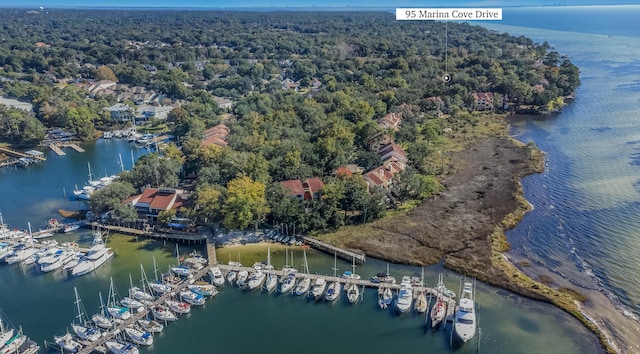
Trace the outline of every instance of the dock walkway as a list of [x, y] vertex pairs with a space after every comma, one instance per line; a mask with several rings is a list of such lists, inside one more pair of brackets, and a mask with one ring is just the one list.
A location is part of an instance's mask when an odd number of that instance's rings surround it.
[[33, 158], [42, 161], [46, 161], [45, 157], [41, 155], [33, 155], [24, 153], [4, 147], [0, 147], [0, 152], [5, 154], [11, 156], [22, 158]]
[[86, 225], [89, 226], [99, 228], [113, 232], [136, 236], [139, 237], [145, 237], [179, 242], [192, 243], [201, 243], [207, 240], [207, 234], [198, 234], [176, 231], [168, 232], [149, 230], [144, 230], [114, 225], [102, 224], [95, 222], [87, 222]]
[[358, 253], [340, 248], [318, 240], [307, 236], [296, 236], [303, 240], [307, 244], [313, 248], [317, 249], [333, 254], [335, 253], [337, 256], [350, 261], [354, 259], [359, 262], [362, 263], [366, 262], [366, 254]]
[[48, 145], [51, 150], [59, 156], [65, 156], [66, 154], [60, 147], [58, 143], [51, 143]]

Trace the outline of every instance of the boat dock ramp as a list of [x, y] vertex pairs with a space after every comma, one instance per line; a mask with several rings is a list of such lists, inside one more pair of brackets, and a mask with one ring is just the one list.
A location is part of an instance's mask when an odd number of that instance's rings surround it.
[[337, 247], [329, 244], [307, 236], [297, 236], [302, 239], [304, 243], [315, 249], [321, 250], [330, 254], [335, 254], [339, 257], [348, 260], [354, 260], [358, 262], [362, 263], [366, 262], [366, 255], [362, 253], [359, 253]]
[[61, 156], [65, 156], [66, 154], [62, 149], [62, 147], [69, 147], [76, 151], [77, 152], [82, 153], [80, 152], [85, 152], [85, 150], [75, 143], [67, 143], [53, 142], [48, 145], [50, 149], [54, 151], [57, 155]]

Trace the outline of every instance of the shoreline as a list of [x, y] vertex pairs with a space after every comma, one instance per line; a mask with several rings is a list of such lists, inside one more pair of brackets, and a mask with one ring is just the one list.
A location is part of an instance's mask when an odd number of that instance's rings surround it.
[[[576, 318], [599, 339], [605, 353], [640, 352], [638, 345], [631, 342], [633, 338], [640, 338], [638, 322], [623, 315], [600, 291], [580, 289], [570, 283], [566, 285], [561, 281], [537, 268], [538, 274], [532, 273], [532, 269], [522, 269], [509, 258], [510, 247], [504, 231], [517, 225], [525, 214], [534, 207], [525, 199], [520, 181], [524, 176], [544, 172], [544, 156], [542, 152], [503, 134], [480, 138], [455, 155], [456, 172], [442, 180], [446, 188], [440, 195], [427, 199], [419, 206], [404, 215], [388, 217], [368, 225], [344, 228], [336, 232], [317, 236], [324, 241], [363, 252], [370, 256], [400, 264], [429, 265], [444, 261], [444, 266], [463, 275], [475, 277], [479, 280], [529, 298], [550, 303]], [[542, 275], [555, 280], [547, 285], [540, 281]], [[582, 304], [577, 299], [584, 294], [587, 298]], [[443, 238], [444, 231], [448, 239]]]

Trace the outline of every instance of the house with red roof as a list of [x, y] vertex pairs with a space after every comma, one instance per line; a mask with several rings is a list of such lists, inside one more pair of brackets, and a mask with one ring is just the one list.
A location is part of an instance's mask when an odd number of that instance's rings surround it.
[[280, 181], [281, 184], [289, 194], [290, 196], [298, 198], [300, 200], [311, 200], [317, 198], [319, 192], [324, 185], [322, 181], [317, 177], [307, 179], [303, 182], [299, 180], [294, 180]]
[[230, 133], [230, 128], [224, 124], [219, 124], [215, 126], [204, 131], [203, 146], [214, 145], [221, 147], [226, 147], [228, 144], [227, 140]]
[[148, 218], [155, 219], [161, 211], [181, 208], [184, 202], [181, 191], [170, 188], [145, 188], [141, 194], [135, 195], [128, 198], [123, 201], [122, 204], [129, 205], [135, 208], [140, 213], [145, 213]]
[[391, 142], [386, 145], [380, 147], [378, 153], [382, 161], [386, 163], [388, 161], [396, 161], [402, 164], [406, 164], [407, 160], [406, 154], [403, 148], [399, 145], [394, 142]]
[[402, 117], [400, 113], [394, 112], [393, 112], [386, 115], [382, 118], [378, 120], [378, 126], [384, 130], [392, 130], [397, 131], [401, 122]]
[[494, 106], [494, 94], [491, 92], [477, 92], [473, 94], [474, 106], [475, 110], [481, 111], [486, 110], [493, 110]]

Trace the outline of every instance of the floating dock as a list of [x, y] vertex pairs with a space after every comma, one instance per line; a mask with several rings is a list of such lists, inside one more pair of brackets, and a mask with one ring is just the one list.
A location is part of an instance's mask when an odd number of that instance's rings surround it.
[[331, 254], [335, 254], [339, 257], [351, 261], [352, 259], [361, 263], [366, 262], [366, 255], [362, 253], [359, 253], [348, 250], [343, 249], [329, 244], [307, 236], [296, 236], [302, 239], [306, 244], [315, 249], [321, 250]]
[[65, 156], [66, 154], [60, 147], [58, 143], [51, 143], [48, 145], [51, 150], [59, 156]]

